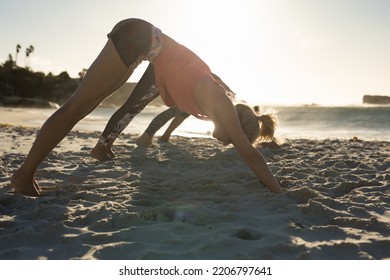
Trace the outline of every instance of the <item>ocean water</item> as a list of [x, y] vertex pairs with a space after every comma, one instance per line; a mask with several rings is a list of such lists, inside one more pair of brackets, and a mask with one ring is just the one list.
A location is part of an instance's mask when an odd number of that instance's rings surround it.
[[345, 107], [300, 106], [296, 107], [278, 107], [280, 123], [278, 134], [283, 137], [290, 138], [299, 138], [322, 139], [329, 138], [350, 139], [355, 137], [365, 140], [390, 140], [390, 106], [355, 106]]
[[[264, 106], [261, 111], [272, 110], [278, 112], [279, 124], [276, 131], [276, 137], [283, 139], [295, 139], [299, 138], [312, 139], [351, 139], [355, 137], [364, 140], [383, 140], [390, 141], [390, 106], [358, 106], [336, 107], [314, 106]], [[11, 123], [34, 126], [41, 126], [43, 123], [54, 111], [53, 109], [0, 108], [0, 123]], [[193, 117], [189, 117], [175, 130], [174, 134], [189, 137], [211, 137], [213, 126], [212, 122], [199, 120]], [[101, 132], [116, 109], [99, 107], [76, 125], [75, 129]], [[159, 113], [167, 109], [165, 107], [147, 107], [137, 116], [134, 119], [124, 131], [126, 133], [139, 134], [143, 133], [153, 118]], [[160, 136], [169, 124], [167, 124], [155, 134]], [[15, 114], [6, 120], [7, 112]], [[16, 119], [20, 119], [18, 123], [16, 123]]]
[[[314, 106], [271, 106], [262, 108], [263, 111], [270, 110], [277, 111], [279, 122], [276, 132], [276, 136], [283, 139], [289, 138], [292, 139], [302, 138], [313, 139], [351, 139], [355, 137], [364, 140], [383, 140], [390, 141], [390, 106], [344, 106], [336, 107]], [[212, 122], [199, 120], [193, 117], [189, 117], [173, 134], [184, 136], [210, 137], [213, 130], [213, 126]], [[166, 109], [165, 107], [148, 107], [136, 117], [124, 131], [126, 133], [134, 133], [139, 134], [143, 132], [149, 124], [152, 119], [160, 112]], [[90, 130], [100, 130], [104, 129], [106, 123], [115, 110], [111, 108], [98, 108], [83, 121], [82, 128]], [[168, 124], [155, 134], [161, 136]]]

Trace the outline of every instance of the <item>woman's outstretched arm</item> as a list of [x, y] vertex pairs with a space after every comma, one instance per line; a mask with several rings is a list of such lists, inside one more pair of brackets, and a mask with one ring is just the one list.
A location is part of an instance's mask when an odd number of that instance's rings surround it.
[[196, 96], [198, 104], [204, 113], [212, 119], [216, 127], [218, 127], [224, 131], [226, 135], [230, 138], [230, 142], [234, 145], [238, 152], [245, 162], [255, 174], [258, 178], [271, 192], [280, 193], [282, 190], [279, 184], [274, 177], [265, 160], [261, 153], [254, 148], [246, 136], [242, 129], [235, 107], [225, 93], [224, 88], [214, 86], [212, 81], [208, 80], [204, 80], [197, 88]]
[[242, 129], [236, 112], [235, 108], [227, 97], [223, 102], [221, 99], [219, 109], [216, 113], [221, 124], [226, 131], [230, 138], [232, 143], [235, 147], [245, 162], [255, 174], [258, 178], [271, 192], [280, 193], [282, 190], [268, 166], [264, 158], [260, 152], [252, 146]]

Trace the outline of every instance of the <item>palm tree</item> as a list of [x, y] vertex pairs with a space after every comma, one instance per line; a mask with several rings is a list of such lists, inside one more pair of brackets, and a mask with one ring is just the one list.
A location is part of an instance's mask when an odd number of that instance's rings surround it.
[[19, 51], [20, 53], [21, 45], [19, 44], [17, 44], [16, 48], [15, 59], [15, 66], [17, 66], [17, 58]]
[[31, 44], [30, 47], [26, 48], [26, 54], [25, 67], [28, 68], [27, 61], [30, 55], [34, 50], [34, 48]]

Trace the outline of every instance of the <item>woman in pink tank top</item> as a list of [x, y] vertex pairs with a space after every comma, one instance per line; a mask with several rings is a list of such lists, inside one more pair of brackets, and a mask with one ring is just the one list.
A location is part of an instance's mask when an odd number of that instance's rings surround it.
[[[212, 77], [210, 70], [204, 62], [192, 52], [163, 33], [157, 28], [145, 21], [137, 19], [127, 19], [117, 24], [108, 36], [108, 41], [85, 75], [72, 97], [45, 122], [39, 132], [24, 162], [11, 178], [11, 187], [16, 191], [29, 196], [39, 196], [42, 191], [35, 179], [35, 174], [39, 165], [46, 157], [63, 139], [76, 124], [96, 107], [102, 101], [125, 83], [141, 61], [146, 60], [151, 63], [137, 86], [124, 110], [130, 109], [128, 118], [131, 119], [161, 92], [164, 100], [168, 105], [174, 106], [183, 111], [213, 121], [215, 125], [213, 136], [224, 144], [233, 144], [245, 162], [251, 169], [263, 185], [272, 192], [282, 192], [281, 188], [271, 172], [264, 158], [259, 151], [251, 145], [262, 137], [272, 137], [274, 127], [272, 120], [258, 115], [258, 111], [244, 104], [234, 105], [227, 94], [227, 90]], [[271, 126], [261, 125], [271, 121]], [[102, 137], [101, 146], [105, 145], [105, 141]]]

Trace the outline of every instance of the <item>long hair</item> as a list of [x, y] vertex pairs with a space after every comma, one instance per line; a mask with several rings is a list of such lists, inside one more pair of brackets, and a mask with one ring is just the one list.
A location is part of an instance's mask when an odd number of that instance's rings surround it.
[[272, 142], [276, 128], [278, 122], [277, 117], [275, 112], [270, 111], [262, 114], [258, 105], [253, 107], [243, 103], [239, 103], [235, 105], [235, 106], [241, 125], [241, 126], [249, 141], [253, 144], [264, 142]]

